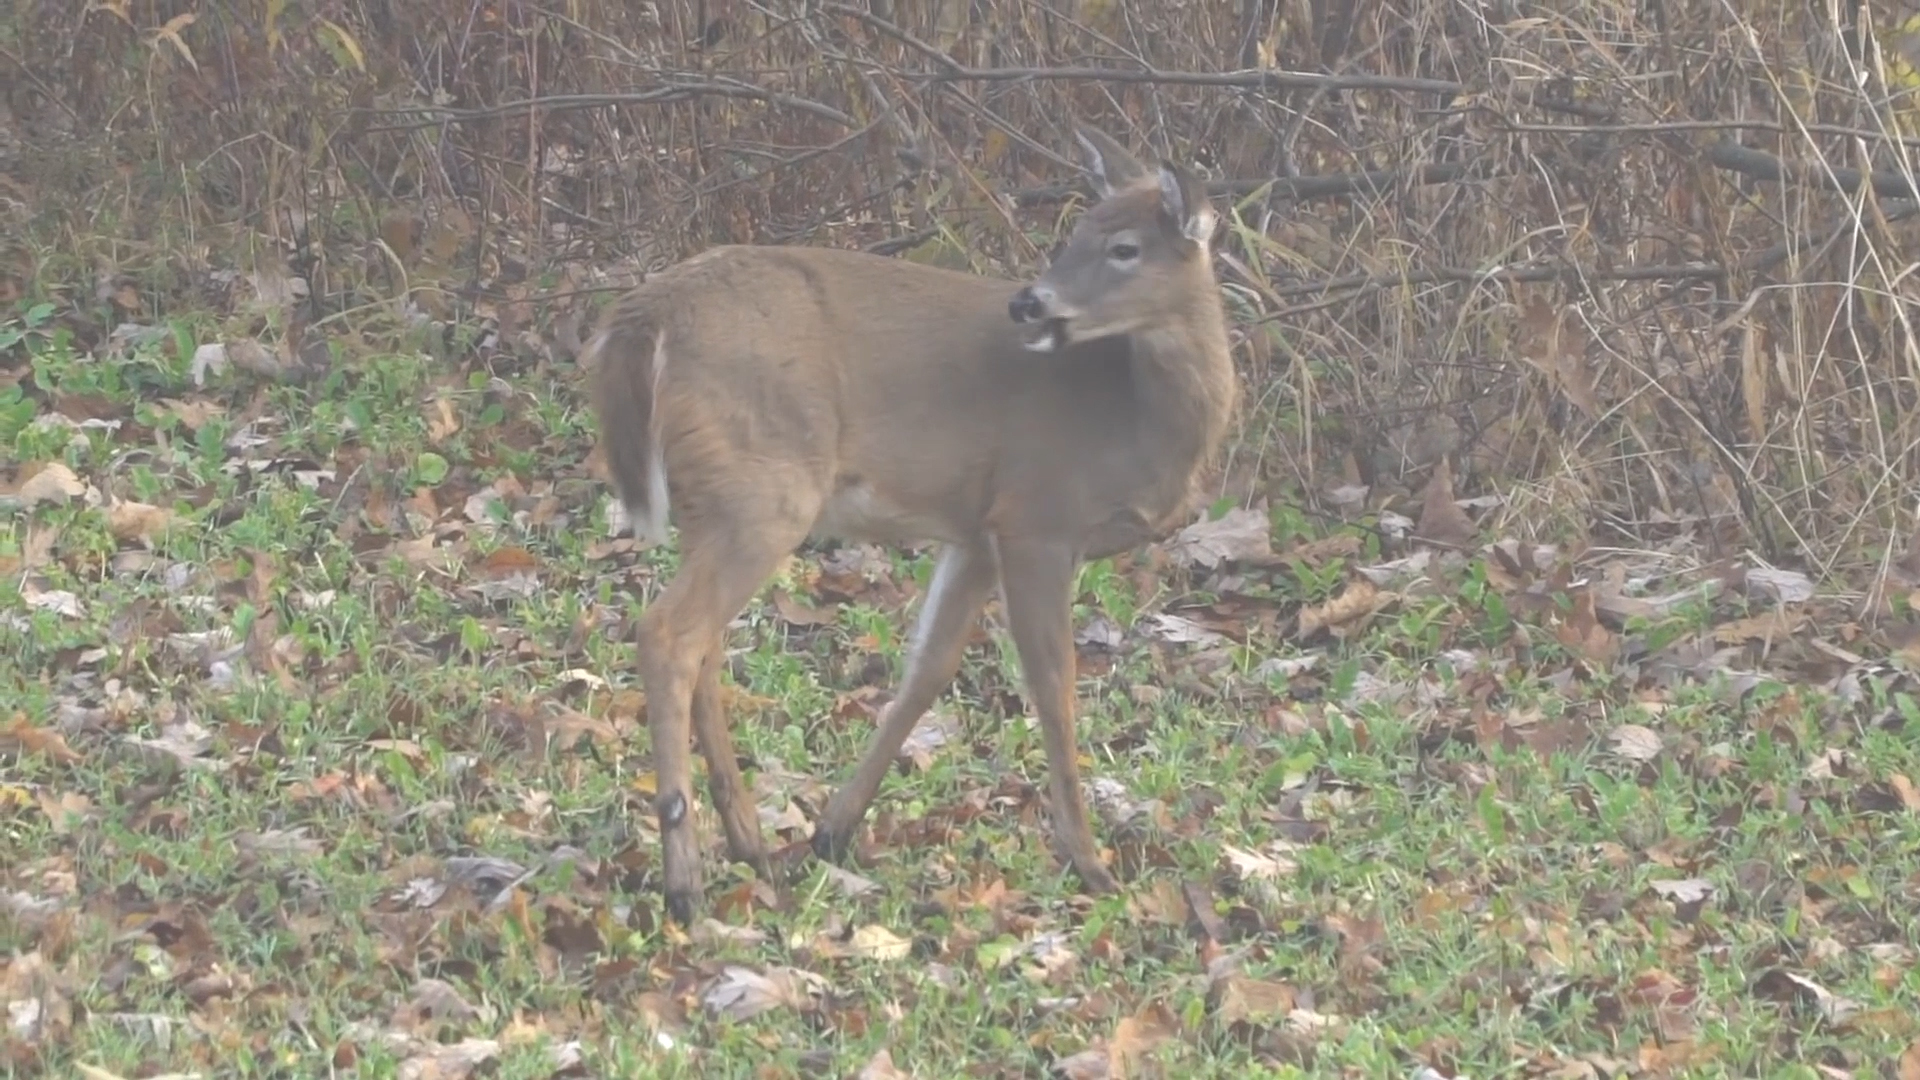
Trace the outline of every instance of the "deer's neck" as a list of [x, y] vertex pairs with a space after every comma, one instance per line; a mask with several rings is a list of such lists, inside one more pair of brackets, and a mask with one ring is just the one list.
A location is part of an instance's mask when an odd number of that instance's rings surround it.
[[1171, 480], [1177, 478], [1183, 485], [1195, 466], [1215, 449], [1224, 435], [1234, 406], [1236, 387], [1228, 340], [1220, 312], [1210, 311], [1183, 327], [1137, 332], [1132, 335], [1131, 366], [1138, 408], [1136, 432], [1145, 444], [1141, 447]]

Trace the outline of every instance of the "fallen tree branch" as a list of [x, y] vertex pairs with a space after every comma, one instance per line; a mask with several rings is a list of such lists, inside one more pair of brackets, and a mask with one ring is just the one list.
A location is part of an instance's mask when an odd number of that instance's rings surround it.
[[[1729, 272], [1725, 267], [1709, 264], [1658, 264], [1606, 270], [1568, 266], [1515, 267], [1486, 270], [1458, 267], [1444, 267], [1394, 274], [1356, 274], [1314, 282], [1306, 282], [1274, 287], [1265, 291], [1276, 298], [1307, 295], [1334, 290], [1382, 288], [1401, 285], [1464, 283], [1486, 281], [1534, 283], [1565, 280], [1580, 281], [1703, 281], [1724, 279]], [[1262, 316], [1264, 322], [1296, 310]]]
[[[1270, 198], [1304, 201], [1356, 194], [1385, 194], [1404, 184], [1431, 185], [1492, 176], [1481, 162], [1431, 164], [1403, 170], [1373, 170], [1355, 173], [1331, 174], [1302, 177], [1248, 178], [1208, 181], [1208, 195], [1246, 196], [1271, 185]], [[1089, 196], [1092, 190], [1084, 181], [1019, 189], [1009, 193], [1016, 205], [1024, 207], [1060, 203], [1076, 195]]]
[[1842, 125], [1812, 123], [1789, 125], [1775, 121], [1706, 119], [1584, 124], [1541, 124], [1507, 123], [1505, 129], [1513, 132], [1577, 136], [1601, 134], [1654, 134], [1699, 131], [1757, 130], [1785, 134], [1795, 134], [1803, 130], [1814, 133], [1920, 146], [1920, 138]]
[[387, 116], [432, 113], [428, 118], [414, 122], [366, 127], [361, 133], [416, 130], [448, 124], [514, 116], [536, 109], [554, 112], [624, 105], [672, 103], [709, 95], [761, 101], [811, 114], [851, 130], [862, 126], [849, 115], [826, 104], [732, 80], [690, 80], [672, 79], [653, 89], [623, 93], [599, 94], [570, 94], [530, 97], [479, 108], [457, 109], [427, 105], [348, 110], [362, 115]]
[[1875, 193], [1885, 198], [1920, 199], [1920, 192], [1906, 176], [1887, 170], [1876, 170], [1867, 174], [1852, 168], [1819, 166], [1783, 160], [1772, 154], [1738, 145], [1728, 140], [1721, 140], [1707, 150], [1707, 159], [1716, 167], [1764, 181], [1789, 182], [1852, 194], [1865, 182], [1870, 183]]

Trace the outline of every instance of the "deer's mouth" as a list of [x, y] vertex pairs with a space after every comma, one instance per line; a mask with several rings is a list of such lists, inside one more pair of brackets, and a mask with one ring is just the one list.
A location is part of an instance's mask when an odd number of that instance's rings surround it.
[[1068, 320], [1060, 317], [1050, 317], [1037, 320], [1023, 336], [1022, 343], [1026, 349], [1039, 352], [1054, 352], [1064, 348], [1069, 342]]

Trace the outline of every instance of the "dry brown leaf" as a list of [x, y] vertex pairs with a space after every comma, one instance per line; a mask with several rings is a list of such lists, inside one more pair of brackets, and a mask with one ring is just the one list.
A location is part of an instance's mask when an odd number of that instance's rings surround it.
[[1275, 560], [1271, 544], [1271, 525], [1268, 515], [1264, 511], [1235, 507], [1216, 519], [1197, 522], [1182, 529], [1166, 543], [1167, 556], [1175, 565], [1205, 569], [1213, 569], [1228, 561], [1262, 566]]
[[1547, 375], [1556, 388], [1590, 421], [1600, 414], [1593, 375], [1584, 355], [1587, 335], [1573, 307], [1555, 308], [1542, 299], [1534, 298], [1526, 304], [1519, 324], [1517, 337], [1518, 354], [1528, 363]]
[[1734, 620], [1716, 627], [1713, 632], [1713, 638], [1721, 644], [1736, 645], [1751, 640], [1772, 642], [1782, 640], [1801, 630], [1808, 623], [1808, 616], [1803, 612], [1774, 608], [1760, 615]]
[[1622, 757], [1635, 761], [1649, 761], [1658, 756], [1664, 746], [1659, 734], [1642, 725], [1629, 723], [1617, 727], [1608, 735], [1614, 751]]
[[1443, 456], [1437, 464], [1423, 494], [1421, 515], [1414, 531], [1414, 538], [1463, 550], [1472, 542], [1476, 528], [1471, 518], [1455, 501], [1450, 462]]
[[1103, 1045], [1097, 1045], [1056, 1061], [1053, 1070], [1066, 1080], [1106, 1080], [1112, 1075], [1107, 1048]]
[[889, 1050], [883, 1046], [856, 1074], [855, 1080], [910, 1080], [912, 1074], [902, 1071], [894, 1065]]
[[226, 414], [226, 407], [219, 402], [204, 398], [195, 397], [186, 399], [163, 399], [161, 403], [163, 411], [176, 417], [187, 430], [196, 432], [214, 419]]
[[1901, 1054], [1898, 1064], [1896, 1075], [1898, 1080], [1920, 1080], [1920, 1040], [1917, 1040]]
[[482, 1065], [499, 1055], [502, 1046], [495, 1040], [476, 1038], [467, 1038], [456, 1044], [445, 1045], [428, 1043], [420, 1046], [415, 1054], [403, 1062], [396, 1073], [401, 1080], [458, 1080], [471, 1075]]
[[549, 747], [563, 751], [573, 748], [584, 734], [595, 744], [605, 746], [619, 745], [623, 740], [620, 733], [613, 723], [567, 707], [561, 707], [543, 721]]
[[474, 568], [477, 576], [490, 579], [504, 578], [512, 575], [537, 572], [539, 565], [537, 557], [525, 548], [514, 546], [497, 548], [483, 557]]
[[23, 507], [31, 507], [41, 502], [65, 503], [69, 499], [84, 496], [89, 486], [77, 477], [70, 468], [63, 463], [55, 461], [45, 463], [33, 471], [20, 482], [14, 493]]
[[438, 445], [461, 429], [461, 423], [451, 398], [444, 396], [437, 396], [427, 418], [428, 436], [431, 443]]
[[1920, 815], [1920, 788], [1917, 788], [1913, 781], [1903, 774], [1892, 774], [1888, 780], [1889, 786], [1906, 809]]
[[1174, 1038], [1178, 1032], [1178, 1023], [1169, 1007], [1154, 1001], [1135, 1014], [1119, 1021], [1108, 1047], [1108, 1064], [1111, 1075], [1122, 1078], [1137, 1074], [1160, 1046]]
[[107, 509], [108, 528], [112, 535], [119, 541], [138, 541], [150, 547], [174, 522], [174, 513], [167, 508], [129, 500], [120, 500]]
[[1297, 635], [1305, 639], [1325, 628], [1337, 638], [1345, 638], [1363, 628], [1370, 616], [1394, 599], [1394, 594], [1383, 592], [1365, 577], [1355, 577], [1340, 595], [1322, 605], [1304, 607], [1297, 617]]
[[1593, 589], [1580, 589], [1573, 594], [1573, 610], [1554, 626], [1555, 638], [1564, 646], [1590, 664], [1600, 668], [1609, 668], [1620, 653], [1621, 639], [1599, 621], [1596, 610], [1596, 595]]
[[1270, 1023], [1282, 1020], [1292, 1012], [1296, 1005], [1297, 994], [1293, 988], [1285, 984], [1249, 978], [1235, 974], [1226, 976], [1216, 985], [1217, 995], [1214, 1015], [1221, 1024], [1228, 1026], [1241, 1022]]
[[1749, 593], [1781, 604], [1796, 604], [1812, 599], [1816, 591], [1814, 583], [1803, 573], [1792, 570], [1764, 567], [1756, 567], [1745, 570], [1744, 581]]
[[772, 602], [781, 619], [790, 625], [801, 627], [833, 624], [837, 617], [837, 605], [816, 607], [792, 596], [787, 590], [776, 588], [770, 591]]
[[22, 755], [39, 754], [60, 762], [72, 764], [82, 760], [82, 756], [68, 745], [63, 735], [58, 731], [33, 725], [29, 720], [25, 711], [15, 713], [5, 726], [0, 728], [0, 747]]
[[738, 965], [728, 965], [701, 995], [702, 1003], [709, 1012], [739, 1021], [782, 1006], [797, 1008], [807, 1004], [812, 994], [825, 988], [825, 980], [817, 975], [795, 968], [771, 966], [763, 973]]
[[91, 816], [93, 805], [91, 799], [83, 793], [67, 792], [56, 793], [43, 788], [38, 797], [40, 808], [49, 820], [51, 828], [56, 835], [66, 835], [85, 823]]

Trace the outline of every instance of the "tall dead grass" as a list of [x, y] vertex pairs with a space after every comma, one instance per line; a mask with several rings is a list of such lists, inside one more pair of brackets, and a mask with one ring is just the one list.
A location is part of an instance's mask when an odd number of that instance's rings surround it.
[[1452, 458], [1463, 491], [1501, 494], [1500, 531], [1802, 562], [1819, 573], [1883, 569], [1908, 543], [1920, 478], [1920, 393], [1916, 393], [1916, 91], [1900, 57], [1920, 55], [1901, 10], [1845, 2], [1356, 0], [922, 0], [918, 2], [345, 0], [25, 5], [6, 26], [11, 141], [1, 141], [21, 240], [14, 284], [134, 276], [157, 304], [178, 303], [238, 261], [283, 260], [311, 281], [315, 315], [407, 301], [440, 312], [530, 298], [564, 309], [608, 267], [645, 268], [721, 241], [861, 245], [992, 271], [1032, 263], [1073, 196], [1068, 121], [1092, 121], [1141, 146], [1202, 162], [1234, 207], [1221, 245], [1258, 385], [1233, 483], [1310, 501], [1340, 483], [1371, 483], [1377, 499], [1416, 487], [1441, 456]]

